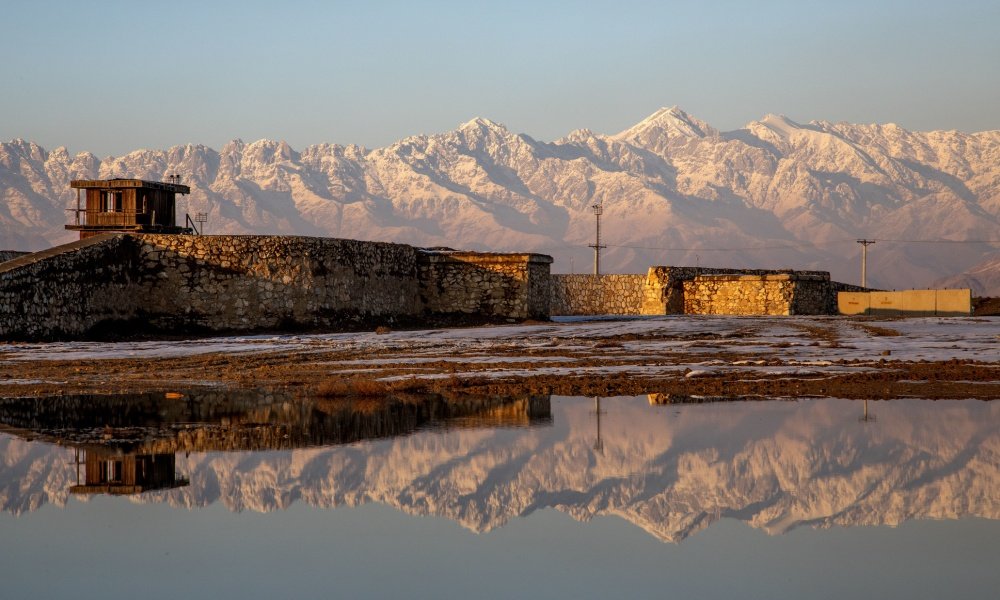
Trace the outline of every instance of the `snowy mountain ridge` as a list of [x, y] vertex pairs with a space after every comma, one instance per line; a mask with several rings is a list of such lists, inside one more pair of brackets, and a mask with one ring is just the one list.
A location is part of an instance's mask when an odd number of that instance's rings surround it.
[[[1000, 243], [925, 243], [929, 240], [1000, 240], [1000, 130], [967, 134], [955, 131], [912, 132], [895, 125], [861, 125], [815, 121], [804, 124], [773, 114], [725, 133], [676, 107], [663, 108], [615, 136], [579, 129], [554, 142], [539, 141], [485, 118], [475, 118], [446, 133], [411, 136], [379, 149], [321, 143], [297, 151], [281, 140], [231, 141], [218, 151], [202, 145], [183, 145], [164, 150], [141, 150], [102, 160], [87, 152], [72, 155], [63, 147], [48, 151], [22, 139], [0, 144], [0, 250], [35, 250], [74, 239], [63, 227], [76, 198], [68, 183], [73, 178], [137, 177], [155, 180], [176, 172], [193, 191], [179, 202], [179, 213], [208, 213], [208, 233], [298, 234], [368, 239], [479, 250], [543, 252], [555, 256], [554, 272], [589, 272], [594, 231], [593, 204], [603, 204], [602, 238], [609, 246], [601, 260], [608, 272], [643, 272], [652, 264], [696, 264], [734, 267], [824, 269], [847, 283], [858, 280], [860, 237], [885, 240], [869, 250], [869, 281], [881, 287], [916, 288], [992, 264], [1000, 254]], [[990, 287], [976, 293], [1000, 293]]]

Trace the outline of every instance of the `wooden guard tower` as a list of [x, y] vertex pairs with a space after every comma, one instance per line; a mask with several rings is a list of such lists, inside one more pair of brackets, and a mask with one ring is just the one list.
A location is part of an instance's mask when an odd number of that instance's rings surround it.
[[[185, 233], [191, 230], [176, 224], [176, 194], [190, 194], [190, 187], [179, 183], [156, 182], [136, 179], [110, 179], [106, 180], [71, 180], [71, 188], [77, 189], [77, 201], [74, 223], [65, 225], [66, 229], [79, 231], [81, 239], [108, 232], [158, 233]], [[85, 205], [81, 206], [81, 190], [85, 190]]]

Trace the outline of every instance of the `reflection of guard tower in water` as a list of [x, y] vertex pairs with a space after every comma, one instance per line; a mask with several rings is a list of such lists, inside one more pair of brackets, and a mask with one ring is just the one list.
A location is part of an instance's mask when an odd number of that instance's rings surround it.
[[[91, 447], [76, 450], [76, 485], [70, 487], [70, 492], [76, 494], [100, 494], [123, 495], [137, 494], [149, 491], [172, 489], [189, 485], [189, 480], [176, 476], [175, 454], [137, 454], [125, 452], [112, 448]], [[80, 466], [84, 466], [84, 483], [80, 483]], [[79, 454], [83, 451], [83, 461]]]

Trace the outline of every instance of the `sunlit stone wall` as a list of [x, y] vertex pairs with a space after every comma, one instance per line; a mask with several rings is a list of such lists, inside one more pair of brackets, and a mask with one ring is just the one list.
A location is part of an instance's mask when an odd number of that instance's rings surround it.
[[828, 272], [804, 271], [747, 270], [718, 268], [658, 266], [649, 269], [646, 275], [552, 275], [551, 296], [551, 311], [553, 315], [586, 315], [747, 314], [760, 315], [783, 314], [835, 314], [835, 291], [852, 287], [830, 281]]
[[829, 278], [820, 275], [794, 273], [788, 274], [754, 275], [700, 275], [692, 280], [683, 282], [685, 314], [717, 315], [768, 315], [825, 314], [829, 312], [830, 299], [832, 295]]
[[627, 274], [589, 275], [581, 274], [553, 274], [551, 278], [551, 303], [550, 308], [553, 315], [635, 315], [640, 314], [643, 298], [643, 286], [646, 279], [645, 275]]
[[495, 317], [515, 319], [547, 319], [549, 315], [548, 281], [551, 256], [536, 254], [506, 254], [441, 251], [425, 251], [419, 255], [418, 264], [421, 299], [429, 313], [443, 315]]
[[397, 319], [418, 316], [423, 312], [416, 285], [416, 248], [404, 245], [339, 239], [283, 236], [208, 236], [140, 235], [132, 236], [140, 245], [143, 288], [148, 297], [144, 307], [145, 319], [157, 329], [251, 330], [255, 329], [338, 328], [371, 324], [394, 324]]

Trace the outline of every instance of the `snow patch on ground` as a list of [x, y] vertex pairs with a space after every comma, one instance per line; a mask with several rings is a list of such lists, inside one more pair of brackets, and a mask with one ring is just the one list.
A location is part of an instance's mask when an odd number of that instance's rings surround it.
[[[673, 373], [686, 369], [707, 372], [730, 371], [796, 375], [860, 371], [896, 361], [943, 361], [954, 359], [1000, 362], [1000, 318], [917, 318], [874, 322], [899, 332], [897, 336], [876, 336], [857, 326], [858, 320], [834, 317], [714, 317], [662, 316], [658, 317], [558, 318], [546, 324], [407, 331], [293, 335], [234, 336], [185, 340], [122, 342], [66, 342], [0, 345], [0, 365], [16, 361], [61, 361], [172, 358], [218, 353], [250, 353], [264, 355], [315, 354], [340, 352], [371, 357], [328, 362], [332, 372], [347, 372], [337, 367], [389, 368], [438, 362], [469, 363], [497, 368], [471, 372], [470, 376], [605, 374], [611, 375]], [[538, 366], [531, 369], [506, 369], [504, 363], [530, 363]], [[622, 345], [594, 347], [593, 341], [611, 338]], [[727, 355], [739, 356], [737, 360], [718, 358]], [[570, 366], [585, 359], [590, 365]], [[830, 335], [815, 336], [817, 328]]]

